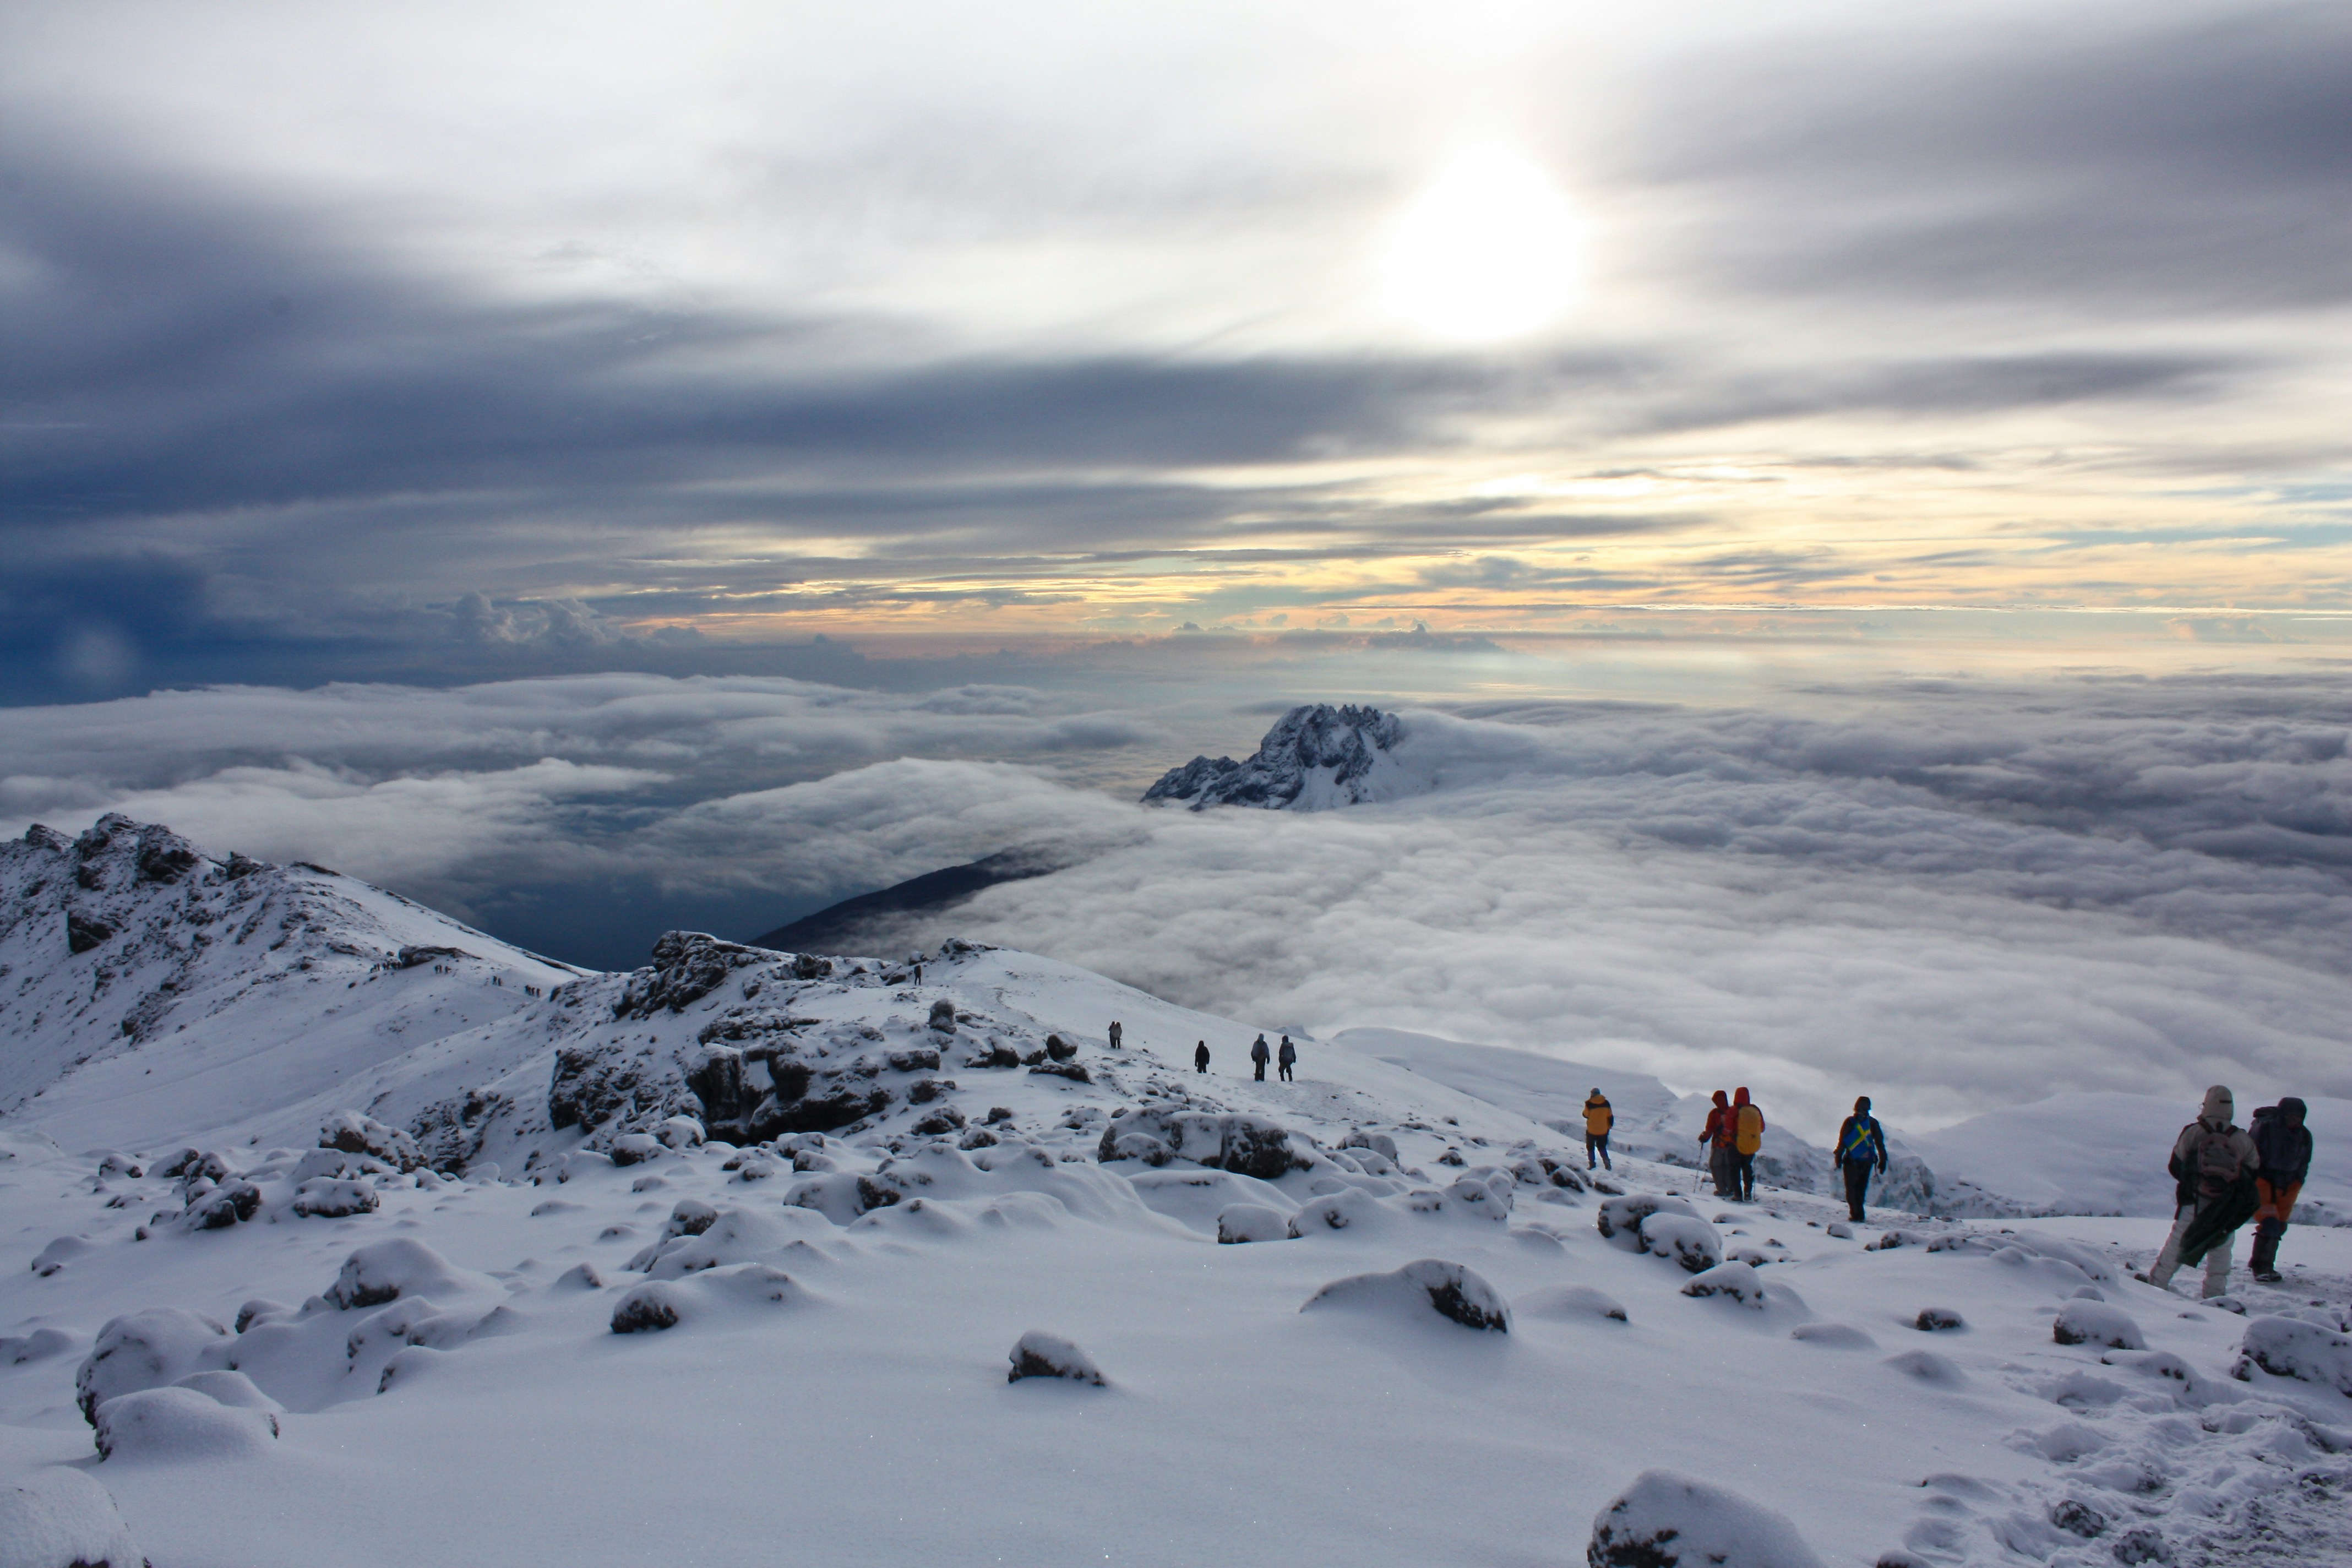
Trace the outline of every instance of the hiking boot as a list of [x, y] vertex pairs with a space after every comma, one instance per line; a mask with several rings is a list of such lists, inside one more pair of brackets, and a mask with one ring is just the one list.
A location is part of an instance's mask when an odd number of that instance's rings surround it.
[[2253, 1277], [2259, 1282], [2274, 1285], [2283, 1282], [2283, 1277], [2276, 1269], [2256, 1272]]

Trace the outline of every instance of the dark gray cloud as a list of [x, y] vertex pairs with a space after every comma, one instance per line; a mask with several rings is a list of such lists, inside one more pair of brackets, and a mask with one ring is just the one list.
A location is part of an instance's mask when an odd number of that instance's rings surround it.
[[2338, 5], [2238, 5], [2184, 18], [2132, 8], [2052, 13], [1994, 28], [1961, 16], [1744, 44], [1738, 59], [1684, 58], [1656, 87], [1643, 134], [1625, 140], [1630, 178], [1706, 195], [1680, 260], [1737, 290], [1765, 289], [1826, 299], [1856, 289], [1936, 301], [2063, 300], [2097, 315], [2143, 317], [2150, 306], [2230, 314], [2339, 303], [2352, 291], [2352, 154], [2342, 128], [2352, 116], [2352, 21]]

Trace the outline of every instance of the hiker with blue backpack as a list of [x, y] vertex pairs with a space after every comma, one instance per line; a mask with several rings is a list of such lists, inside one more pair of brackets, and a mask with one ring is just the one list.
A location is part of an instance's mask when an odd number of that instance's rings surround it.
[[1865, 1219], [1864, 1202], [1873, 1167], [1882, 1177], [1887, 1170], [1888, 1155], [1883, 1129], [1871, 1113], [1872, 1100], [1866, 1096], [1856, 1099], [1853, 1113], [1843, 1121], [1835, 1146], [1835, 1156], [1843, 1178], [1851, 1221], [1861, 1222]]

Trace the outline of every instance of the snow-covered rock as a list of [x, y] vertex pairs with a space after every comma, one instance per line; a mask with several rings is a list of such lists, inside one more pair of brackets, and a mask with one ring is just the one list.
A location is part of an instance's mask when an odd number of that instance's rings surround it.
[[[1722, 1241], [1714, 1226], [1695, 1215], [1654, 1210], [1642, 1217], [1637, 1226], [1642, 1250], [1671, 1260], [1688, 1272], [1697, 1276], [1723, 1265]], [[1731, 1266], [1745, 1269], [1745, 1264]]]
[[1696, 1272], [1682, 1288], [1682, 1294], [1696, 1298], [1720, 1297], [1746, 1307], [1761, 1309], [1767, 1300], [1763, 1285], [1751, 1265], [1737, 1261], [1717, 1264]]
[[271, 1411], [227, 1405], [193, 1388], [168, 1386], [140, 1390], [108, 1400], [97, 1407], [93, 1423], [98, 1451], [108, 1460], [177, 1460], [245, 1457], [261, 1454], [281, 1434], [278, 1421]]
[[2242, 1356], [2232, 1373], [2242, 1380], [2252, 1381], [2254, 1368], [2273, 1376], [2292, 1378], [2333, 1390], [2352, 1399], [2352, 1337], [2320, 1324], [2282, 1316], [2254, 1317], [2247, 1325], [2242, 1345]]
[[1218, 804], [1276, 809], [1315, 810], [1386, 797], [1419, 787], [1392, 754], [1403, 731], [1400, 719], [1370, 707], [1310, 704], [1291, 709], [1265, 733], [1257, 751], [1244, 761], [1201, 756], [1160, 777], [1141, 797], [1146, 804], [1184, 802], [1195, 812]]
[[1457, 1263], [1425, 1258], [1389, 1272], [1352, 1276], [1328, 1283], [1302, 1306], [1301, 1311], [1337, 1308], [1375, 1311], [1415, 1319], [1431, 1312], [1470, 1329], [1508, 1333], [1510, 1311], [1499, 1294], [1482, 1277]]
[[1090, 1357], [1069, 1340], [1038, 1330], [1024, 1332], [1008, 1353], [1008, 1383], [1037, 1378], [1066, 1380], [1104, 1387], [1107, 1379]]
[[377, 1305], [407, 1297], [459, 1297], [476, 1292], [479, 1287], [432, 1248], [410, 1237], [397, 1237], [359, 1247], [347, 1258], [324, 1296], [333, 1306], [348, 1310]]
[[58, 1467], [35, 1470], [0, 1487], [0, 1563], [9, 1568], [143, 1568], [146, 1559], [136, 1545], [109, 1491], [92, 1478], [76, 1469]]
[[1150, 1107], [1115, 1110], [1100, 1137], [1097, 1157], [1105, 1163], [1132, 1159], [1156, 1166], [1176, 1158], [1263, 1179], [1280, 1177], [1294, 1169], [1311, 1169], [1312, 1160], [1292, 1147], [1287, 1130], [1269, 1118], [1247, 1114], [1222, 1114]]
[[169, 1384], [194, 1372], [225, 1365], [231, 1331], [216, 1321], [178, 1307], [153, 1307], [111, 1319], [101, 1327], [90, 1352], [75, 1373], [76, 1399], [85, 1419], [95, 1425], [98, 1405], [131, 1392]]
[[1596, 1515], [1586, 1555], [1591, 1568], [1824, 1568], [1822, 1561], [1786, 1516], [1715, 1484], [1666, 1469], [1645, 1470]]
[[2089, 1344], [2121, 1350], [2146, 1350], [2144, 1331], [2130, 1315], [2107, 1303], [2074, 1299], [2063, 1305], [2053, 1322], [2053, 1338], [2058, 1344]]
[[1233, 1204], [1221, 1210], [1217, 1217], [1217, 1240], [1223, 1244], [1242, 1244], [1286, 1239], [1291, 1237], [1290, 1219], [1278, 1210], [1262, 1205], [1249, 1204]]

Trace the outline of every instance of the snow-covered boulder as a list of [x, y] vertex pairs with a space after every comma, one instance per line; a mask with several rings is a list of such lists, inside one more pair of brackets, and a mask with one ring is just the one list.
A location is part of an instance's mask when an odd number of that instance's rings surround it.
[[179, 1379], [171, 1386], [192, 1390], [231, 1407], [264, 1410], [275, 1413], [282, 1408], [242, 1372], [223, 1369], [201, 1371]]
[[1684, 1199], [1654, 1194], [1626, 1194], [1603, 1199], [1595, 1220], [1600, 1234], [1629, 1250], [1643, 1250], [1640, 1226], [1651, 1215], [1664, 1213], [1699, 1218], [1697, 1210]]
[[2089, 1344], [2118, 1350], [2145, 1350], [2147, 1342], [2138, 1324], [2120, 1309], [2103, 1302], [2077, 1300], [2067, 1301], [2053, 1320], [2053, 1339], [2060, 1345]]
[[1717, 1264], [1697, 1272], [1682, 1287], [1682, 1295], [1696, 1298], [1721, 1297], [1746, 1307], [1760, 1310], [1766, 1305], [1764, 1288], [1753, 1267], [1746, 1263], [1734, 1261]]
[[142, 1568], [145, 1562], [108, 1490], [89, 1476], [73, 1468], [52, 1468], [36, 1470], [0, 1489], [0, 1563], [8, 1568]]
[[1277, 1210], [1260, 1205], [1241, 1203], [1230, 1205], [1219, 1212], [1217, 1218], [1218, 1240], [1221, 1244], [1236, 1244], [1279, 1240], [1291, 1238], [1290, 1219]]
[[1627, 1310], [1616, 1300], [1597, 1289], [1582, 1286], [1560, 1286], [1542, 1289], [1525, 1295], [1513, 1304], [1513, 1310], [1518, 1317], [1568, 1321], [1600, 1320], [1628, 1322]]
[[1695, 1215], [1658, 1212], [1645, 1216], [1639, 1224], [1640, 1250], [1671, 1259], [1687, 1272], [1696, 1275], [1716, 1268], [1724, 1262], [1721, 1240], [1713, 1225]]
[[323, 1122], [319, 1140], [320, 1148], [372, 1157], [404, 1173], [414, 1171], [424, 1163], [414, 1138], [407, 1133], [352, 1110], [335, 1112]]
[[257, 1184], [242, 1180], [231, 1180], [208, 1188], [192, 1188], [185, 1209], [185, 1222], [194, 1229], [225, 1229], [253, 1217], [261, 1205], [262, 1194]]
[[323, 1294], [337, 1308], [348, 1310], [373, 1306], [406, 1297], [471, 1294], [475, 1285], [430, 1247], [408, 1237], [396, 1237], [356, 1249], [345, 1260], [334, 1283]]
[[1105, 1163], [1131, 1158], [1157, 1167], [1176, 1157], [1211, 1167], [1270, 1180], [1313, 1164], [1313, 1159], [1291, 1148], [1288, 1131], [1270, 1119], [1246, 1114], [1220, 1114], [1131, 1106], [1116, 1110], [1098, 1141], [1097, 1159]]
[[1107, 1380], [1091, 1358], [1071, 1342], [1064, 1338], [1036, 1330], [1024, 1333], [1008, 1353], [1008, 1383], [1032, 1378], [1061, 1379], [1104, 1387]]
[[666, 1330], [677, 1325], [680, 1317], [673, 1286], [662, 1281], [651, 1281], [630, 1289], [616, 1305], [609, 1321], [612, 1333], [624, 1334]]
[[1823, 1568], [1822, 1563], [1786, 1516], [1710, 1482], [1664, 1469], [1646, 1470], [1597, 1514], [1586, 1554], [1590, 1568]]
[[706, 1131], [702, 1122], [690, 1116], [676, 1115], [666, 1120], [654, 1129], [654, 1135], [666, 1146], [675, 1151], [699, 1147], [706, 1140]]
[[295, 1215], [316, 1217], [344, 1217], [375, 1211], [380, 1200], [373, 1185], [363, 1181], [320, 1177], [301, 1183], [289, 1207]]
[[1461, 1264], [1436, 1259], [1420, 1259], [1390, 1272], [1352, 1276], [1328, 1283], [1302, 1306], [1301, 1311], [1332, 1308], [1367, 1310], [1414, 1318], [1430, 1311], [1470, 1329], [1507, 1333], [1510, 1313], [1501, 1296], [1484, 1279]]
[[270, 1410], [229, 1405], [191, 1388], [167, 1386], [135, 1391], [106, 1401], [98, 1406], [93, 1423], [98, 1450], [107, 1459], [176, 1460], [244, 1456], [265, 1452], [268, 1444], [279, 1436], [279, 1423]]
[[1912, 1326], [1920, 1331], [1932, 1332], [1963, 1331], [1967, 1326], [1965, 1320], [1956, 1310], [1940, 1307], [1927, 1307], [1920, 1310], [1913, 1321]]
[[30, 1265], [31, 1271], [40, 1278], [48, 1278], [59, 1272], [76, 1258], [92, 1250], [94, 1245], [83, 1237], [68, 1235], [56, 1237], [45, 1246], [33, 1258]]
[[2331, 1388], [2352, 1399], [2352, 1338], [2317, 1323], [2283, 1316], [2266, 1316], [2252, 1320], [2245, 1329], [2241, 1356], [2232, 1373], [2238, 1379], [2251, 1381], [2253, 1369]]
[[1287, 1221], [1286, 1235], [1295, 1238], [1322, 1236], [1334, 1232], [1352, 1231], [1358, 1238], [1391, 1230], [1402, 1219], [1370, 1192], [1351, 1187], [1345, 1191], [1316, 1196], [1301, 1206]]
[[214, 1320], [179, 1308], [157, 1307], [114, 1318], [102, 1326], [89, 1352], [77, 1371], [75, 1383], [78, 1404], [86, 1420], [94, 1424], [99, 1405], [131, 1392], [169, 1384], [192, 1373], [225, 1365], [231, 1335], [227, 1328]]

